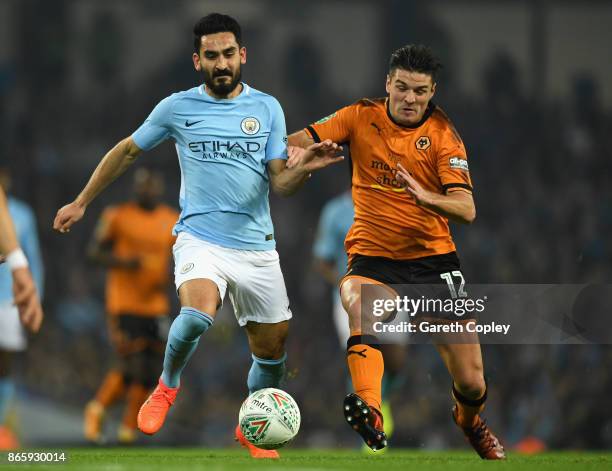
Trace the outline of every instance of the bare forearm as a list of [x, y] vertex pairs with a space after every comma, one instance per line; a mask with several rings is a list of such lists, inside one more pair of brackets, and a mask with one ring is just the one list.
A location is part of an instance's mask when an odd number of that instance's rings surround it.
[[85, 207], [105, 188], [126, 170], [136, 159], [140, 151], [133, 143], [129, 137], [120, 142], [107, 153], [97, 166], [86, 186], [78, 196], [75, 201], [80, 207]]
[[314, 141], [304, 130], [300, 130], [288, 136], [288, 146], [294, 146], [304, 148], [308, 147], [314, 143]]
[[4, 191], [0, 188], [0, 254], [4, 255], [8, 254], [17, 248], [18, 248], [18, 242], [14, 226], [9, 212], [7, 200]]
[[421, 205], [443, 216], [452, 221], [465, 224], [469, 224], [473, 222], [476, 216], [475, 209], [471, 195], [461, 192], [453, 192], [448, 195], [430, 193], [426, 201], [421, 202]]
[[296, 193], [304, 184], [311, 174], [301, 166], [298, 166], [293, 168], [285, 168], [273, 181], [272, 187], [274, 192], [283, 196], [290, 196]]
[[297, 145], [289, 145], [287, 152], [288, 157], [286, 161], [278, 159], [272, 160], [269, 164], [269, 172], [273, 189], [276, 193], [286, 196], [292, 195], [301, 188], [312, 172], [343, 160], [343, 156], [336, 156], [336, 153], [342, 150], [342, 147], [329, 140], [309, 145], [306, 149], [299, 147], [306, 143], [305, 138], [311, 139], [302, 131], [290, 136], [290, 142]]

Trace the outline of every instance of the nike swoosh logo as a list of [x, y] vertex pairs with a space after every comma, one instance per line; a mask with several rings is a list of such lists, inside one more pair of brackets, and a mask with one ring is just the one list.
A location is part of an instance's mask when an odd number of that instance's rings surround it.
[[205, 120], [194, 121], [190, 122], [187, 120], [185, 122], [185, 126], [188, 127], [190, 127], [194, 125], [203, 121]]

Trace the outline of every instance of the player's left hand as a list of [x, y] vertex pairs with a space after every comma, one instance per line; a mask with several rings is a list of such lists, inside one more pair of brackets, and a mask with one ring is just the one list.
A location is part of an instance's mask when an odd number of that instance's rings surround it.
[[344, 160], [343, 156], [336, 155], [344, 149], [342, 147], [328, 139], [319, 143], [312, 144], [306, 149], [292, 146], [288, 147], [288, 168], [301, 166], [305, 171], [310, 172], [326, 167], [332, 164], [340, 162]]
[[13, 290], [14, 302], [18, 310], [22, 324], [32, 332], [35, 333], [39, 330], [43, 319], [43, 312], [38, 294], [31, 273], [27, 267], [12, 270], [13, 282]]
[[295, 167], [299, 165], [304, 154], [305, 149], [295, 146], [287, 146], [287, 155], [288, 157], [286, 163], [286, 168], [290, 169]]
[[403, 183], [406, 191], [408, 193], [412, 196], [418, 205], [425, 206], [433, 204], [432, 193], [424, 189], [411, 175], [402, 165], [398, 163], [398, 168], [396, 176], [400, 183]]

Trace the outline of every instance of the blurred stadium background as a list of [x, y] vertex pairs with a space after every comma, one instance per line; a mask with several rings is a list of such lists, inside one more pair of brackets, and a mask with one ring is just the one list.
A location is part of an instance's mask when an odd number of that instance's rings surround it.
[[[20, 437], [25, 445], [81, 444], [81, 410], [98, 385], [111, 359], [103, 306], [104, 272], [86, 262], [85, 247], [102, 207], [130, 198], [131, 177], [121, 178], [90, 207], [85, 220], [66, 237], [53, 233], [51, 226], [56, 210], [75, 196], [106, 149], [136, 129], [156, 103], [171, 92], [192, 87], [198, 79], [191, 65], [192, 24], [201, 16], [215, 10], [235, 16], [242, 25], [249, 58], [242, 75], [248, 83], [279, 98], [291, 132], [361, 97], [383, 95], [386, 63], [392, 49], [413, 41], [431, 45], [445, 64], [435, 101], [447, 110], [468, 146], [479, 219], [469, 228], [455, 227], [455, 237], [467, 278], [473, 282], [558, 283], [609, 282], [611, 278], [612, 180], [612, 65], [609, 48], [612, 43], [612, 4], [608, 1], [347, 1], [194, 1], [0, 0], [0, 159], [13, 172], [13, 193], [31, 204], [37, 214], [46, 272], [45, 325], [15, 368], [19, 383], [17, 411]], [[533, 435], [551, 448], [612, 448], [612, 350], [611, 346], [491, 345], [484, 347], [490, 390], [486, 417], [510, 447]], [[338, 407], [345, 390], [345, 362], [331, 323], [331, 290], [311, 269], [311, 246], [321, 205], [349, 186], [346, 165], [318, 173], [299, 194], [289, 199], [272, 198], [272, 214], [294, 318], [288, 346], [290, 375], [286, 388], [301, 404], [304, 425], [295, 445], [356, 447], [357, 442], [343, 421]], [[183, 391], [163, 432], [146, 443], [220, 446], [230, 444], [240, 402], [246, 394], [247, 344], [230, 311], [224, 313], [202, 343], [186, 372]], [[433, 449], [464, 446], [463, 438], [450, 421], [449, 379], [432, 347], [422, 344], [409, 350], [403, 387], [393, 395], [396, 423], [395, 445]], [[176, 206], [179, 175], [174, 149], [168, 143], [141, 158], [140, 163], [163, 171], [167, 179], [166, 201]]]

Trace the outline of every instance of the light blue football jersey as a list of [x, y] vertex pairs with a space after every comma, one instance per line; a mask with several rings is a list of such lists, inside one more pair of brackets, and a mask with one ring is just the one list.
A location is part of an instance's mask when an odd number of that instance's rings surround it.
[[344, 246], [345, 237], [350, 228], [353, 223], [354, 217], [354, 208], [351, 193], [348, 191], [330, 200], [323, 208], [320, 218], [313, 250], [315, 257], [335, 263], [339, 276], [345, 275], [347, 269], [348, 259]]
[[181, 171], [181, 185], [179, 201], [181, 213], [173, 233], [187, 232], [201, 239], [224, 247], [249, 250], [271, 250], [275, 248], [274, 232], [269, 207], [269, 180], [266, 163], [274, 159], [287, 159], [287, 136], [283, 110], [275, 98], [243, 84], [243, 91], [234, 99], [215, 99], [207, 94], [203, 85], [167, 97], [157, 105], [146, 120], [131, 136], [140, 149], [149, 150], [169, 138], [174, 139]]

